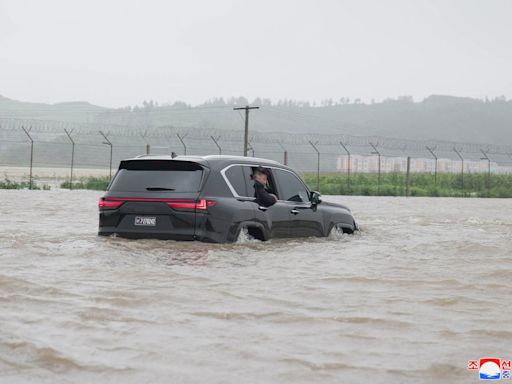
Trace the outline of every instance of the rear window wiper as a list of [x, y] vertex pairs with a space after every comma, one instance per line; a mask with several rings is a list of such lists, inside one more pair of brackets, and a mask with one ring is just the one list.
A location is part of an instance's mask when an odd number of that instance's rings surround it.
[[160, 187], [147, 187], [146, 190], [151, 191], [172, 191], [176, 190], [174, 188]]

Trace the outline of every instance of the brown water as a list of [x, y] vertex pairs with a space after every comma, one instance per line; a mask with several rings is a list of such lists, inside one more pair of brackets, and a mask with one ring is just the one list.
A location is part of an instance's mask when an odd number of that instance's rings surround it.
[[98, 193], [79, 191], [0, 191], [0, 383], [15, 383], [335, 383], [478, 382], [477, 373], [464, 370], [468, 360], [488, 355], [512, 359], [512, 256], [512, 204], [511, 200], [402, 198], [325, 197], [349, 204], [363, 229], [360, 234], [339, 240], [313, 239], [218, 245], [147, 240], [141, 241], [96, 237]]

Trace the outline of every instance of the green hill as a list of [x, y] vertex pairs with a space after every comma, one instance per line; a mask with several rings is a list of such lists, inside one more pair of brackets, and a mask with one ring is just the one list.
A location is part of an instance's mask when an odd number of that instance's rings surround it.
[[[375, 135], [409, 139], [442, 140], [502, 144], [512, 143], [512, 102], [501, 98], [486, 100], [434, 95], [416, 103], [406, 97], [367, 104], [342, 98], [338, 101], [326, 100], [319, 105], [286, 100], [273, 103], [266, 99], [254, 99], [251, 104], [262, 107], [251, 114], [251, 129], [264, 132], [325, 133], [339, 133], [359, 135]], [[243, 123], [243, 117], [231, 108], [236, 105], [244, 105], [249, 102], [242, 97], [225, 100], [220, 98], [193, 107], [182, 102], [177, 102], [171, 105], [159, 105], [151, 101], [139, 106], [114, 109], [98, 106], [85, 102], [74, 102], [51, 104], [20, 102], [0, 96], [0, 118], [33, 119], [82, 123], [119, 125], [131, 129], [142, 130], [157, 126], [171, 126], [182, 128], [240, 129]]]

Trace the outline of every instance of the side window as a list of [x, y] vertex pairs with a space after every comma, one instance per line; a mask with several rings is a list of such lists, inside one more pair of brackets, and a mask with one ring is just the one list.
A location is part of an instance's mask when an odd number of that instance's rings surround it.
[[[247, 188], [249, 195], [247, 196], [255, 197], [255, 192], [254, 185], [255, 181], [253, 179], [253, 173], [256, 169], [256, 167], [244, 166], [244, 170], [246, 178]], [[268, 180], [267, 184], [265, 188], [268, 192], [277, 195], [277, 192], [273, 178], [272, 173], [270, 168], [263, 167], [267, 172]]]
[[309, 195], [308, 191], [303, 182], [299, 179], [294, 174], [290, 172], [277, 169], [274, 169], [274, 174], [276, 175], [277, 183], [281, 191], [282, 197], [281, 195], [279, 199], [284, 200], [298, 202], [309, 202]]
[[240, 166], [233, 166], [226, 170], [225, 174], [230, 183], [235, 190], [238, 196], [249, 196], [246, 187], [245, 176], [243, 168]]

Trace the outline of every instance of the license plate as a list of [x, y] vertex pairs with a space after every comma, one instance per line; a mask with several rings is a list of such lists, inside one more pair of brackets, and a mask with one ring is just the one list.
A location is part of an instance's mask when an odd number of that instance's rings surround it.
[[138, 216], [136, 216], [135, 219], [134, 225], [141, 226], [156, 226], [156, 217]]

